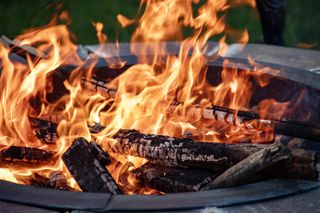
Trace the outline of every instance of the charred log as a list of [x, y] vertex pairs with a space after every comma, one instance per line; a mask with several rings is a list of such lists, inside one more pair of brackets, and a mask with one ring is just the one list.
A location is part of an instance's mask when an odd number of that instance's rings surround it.
[[[262, 118], [257, 114], [252, 112], [244, 111], [240, 111], [223, 107], [217, 106], [213, 106], [209, 108], [202, 108], [195, 106], [188, 110], [188, 115], [201, 115], [202, 119], [207, 119], [221, 121], [225, 122], [226, 124], [238, 126], [240, 125], [244, 128], [251, 130], [255, 130], [259, 127], [260, 130], [274, 128], [274, 133], [284, 135], [295, 137], [303, 138], [312, 140], [319, 141], [320, 135], [320, 127], [310, 124], [303, 122], [283, 120], [277, 120], [270, 118]], [[115, 98], [116, 92], [116, 88], [110, 88], [106, 82], [95, 79], [90, 79], [82, 78], [82, 85], [86, 88], [94, 92], [98, 92], [103, 96], [107, 98]], [[176, 105], [181, 103], [173, 103], [171, 108], [174, 112]]]
[[61, 190], [68, 190], [69, 188], [68, 184], [67, 183], [67, 179], [65, 175], [61, 172], [59, 171], [55, 171], [57, 172], [51, 172], [49, 176], [48, 186], [49, 185], [52, 189], [53, 188]]
[[189, 167], [209, 169], [216, 171], [223, 171], [231, 166], [235, 164], [259, 149], [259, 145], [243, 144], [230, 144], [214, 143], [194, 142], [189, 139], [179, 139], [171, 137], [151, 134], [143, 134], [135, 130], [120, 130], [114, 137], [118, 142], [111, 149], [113, 152], [126, 155], [131, 155], [144, 158], [151, 160], [164, 162], [166, 164], [183, 167]]
[[[56, 143], [57, 140], [59, 136], [58, 137], [57, 128], [58, 124], [54, 122], [55, 121], [58, 121], [63, 119], [61, 117], [57, 118], [59, 116], [52, 116], [46, 119], [48, 119], [48, 120], [32, 117], [29, 118], [31, 126], [32, 126], [34, 134], [43, 142], [47, 144], [52, 144]], [[89, 128], [90, 133], [95, 134], [101, 132], [105, 127], [97, 123], [93, 124], [95, 125], [88, 125], [88, 130]]]
[[[239, 144], [205, 143], [206, 142], [194, 142], [189, 139], [179, 139], [166, 136], [146, 134], [143, 134], [135, 130], [120, 130], [114, 137], [118, 142], [110, 149], [114, 152], [126, 155], [131, 155], [148, 159], [150, 163], [157, 164], [164, 166], [172, 166], [196, 168], [208, 169], [218, 172], [224, 171], [249, 156], [269, 146], [270, 145], [249, 144], [251, 143]], [[295, 149], [290, 149], [292, 157], [272, 167], [272, 169], [266, 169], [265, 176], [271, 176], [275, 174], [279, 177], [297, 178], [311, 180], [317, 179], [319, 174], [317, 166], [319, 162], [319, 152], [307, 150]]]
[[251, 155], [243, 160], [237, 164], [228, 169], [212, 181], [202, 188], [202, 190], [206, 190], [216, 188], [237, 186], [247, 182], [249, 178], [250, 179], [254, 179], [254, 176], [276, 163], [280, 162], [289, 158], [291, 155], [290, 150], [278, 145], [272, 145], [265, 148]]
[[62, 158], [67, 168], [82, 190], [86, 192], [108, 192], [114, 194], [122, 194], [122, 192], [108, 171], [105, 166], [106, 162], [104, 158], [101, 163], [96, 156], [96, 151], [93, 151], [92, 146], [83, 138], [79, 138], [73, 142], [72, 146], [64, 153]]
[[36, 118], [30, 118], [30, 123], [37, 138], [38, 138], [43, 142], [47, 144], [53, 144], [57, 141], [58, 137], [56, 129], [57, 129], [57, 124], [47, 121]]
[[41, 149], [29, 147], [13, 146], [11, 146], [8, 148], [0, 151], [0, 160], [9, 161], [13, 161], [30, 162], [48, 161], [54, 154], [53, 152], [49, 152]]
[[320, 168], [319, 167], [320, 157], [319, 152], [315, 151], [306, 150], [300, 149], [290, 149], [291, 151], [292, 157], [288, 159], [283, 162], [280, 162], [271, 167], [266, 169], [262, 174], [263, 176], [272, 178], [275, 177], [290, 178], [310, 180], [317, 180], [319, 177]]
[[203, 186], [209, 183], [217, 174], [214, 172], [209, 170], [195, 169], [188, 169], [176, 167], [167, 167], [159, 165], [155, 165], [150, 163], [148, 163], [133, 171], [132, 173], [141, 185], [163, 192], [167, 193], [184, 192], [188, 192], [197, 191]]
[[43, 176], [36, 173], [33, 174], [28, 184], [30, 184], [36, 186], [47, 188], [51, 188], [60, 190], [75, 191], [77, 191], [69, 186], [68, 186], [66, 177], [62, 172], [58, 171], [50, 173], [49, 178], [47, 178]]

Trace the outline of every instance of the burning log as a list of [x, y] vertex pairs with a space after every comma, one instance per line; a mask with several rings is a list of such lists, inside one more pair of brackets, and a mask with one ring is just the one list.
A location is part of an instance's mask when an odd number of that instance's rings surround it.
[[108, 98], [115, 98], [117, 91], [117, 90], [110, 87], [107, 82], [96, 80], [97, 79], [92, 79], [82, 78], [81, 81], [82, 86], [95, 93], [98, 93], [104, 97]]
[[189, 168], [188, 169], [176, 167], [167, 167], [159, 165], [155, 165], [150, 163], [146, 163], [146, 164], [139, 168], [131, 172], [141, 185], [163, 192], [167, 193], [184, 192], [188, 192], [197, 191], [203, 186], [209, 183], [217, 174], [212, 171], [208, 170], [197, 169]]
[[[207, 169], [217, 172], [222, 172], [253, 154], [270, 145], [249, 144], [251, 143], [239, 144], [207, 143], [203, 142], [194, 142], [189, 139], [179, 139], [166, 136], [147, 134], [143, 134], [135, 130], [121, 130], [113, 137], [118, 141], [115, 145], [111, 147], [111, 151], [121, 154], [140, 157], [148, 159], [152, 163], [164, 166], [172, 166], [196, 168]], [[319, 156], [319, 152], [307, 150], [294, 149], [290, 149], [292, 157], [272, 167], [272, 170], [265, 170], [264, 176], [270, 176], [275, 175], [279, 177], [297, 178], [310, 180], [314, 180], [318, 178], [319, 172], [317, 166], [320, 160]]]
[[[304, 122], [293, 121], [283, 120], [276, 120], [268, 118], [262, 118], [257, 114], [252, 112], [244, 111], [240, 111], [223, 107], [217, 106], [213, 106], [209, 108], [202, 108], [195, 106], [188, 110], [188, 115], [201, 115], [202, 119], [207, 119], [221, 121], [225, 122], [226, 124], [238, 126], [240, 125], [245, 128], [249, 130], [255, 130], [257, 126], [262, 127], [272, 127], [277, 135], [278, 134], [308, 139], [318, 141], [320, 137], [320, 128]], [[112, 88], [105, 82], [100, 80], [94, 79], [90, 79], [82, 78], [82, 85], [86, 88], [94, 92], [98, 92], [103, 96], [107, 98], [115, 98], [116, 93], [116, 89]], [[174, 110], [176, 106], [173, 103], [171, 110], [175, 111]]]
[[96, 146], [89, 143], [83, 138], [79, 138], [74, 141], [71, 147], [64, 153], [62, 158], [67, 168], [82, 190], [86, 192], [108, 192], [114, 194], [122, 194], [121, 189], [117, 185], [111, 175], [105, 167], [108, 162], [105, 157], [106, 155], [101, 156], [101, 152], [96, 151]]
[[253, 178], [256, 175], [265, 169], [277, 163], [287, 159], [291, 156], [290, 150], [285, 148], [280, 145], [272, 145], [262, 149], [246, 158], [235, 165], [228, 169], [212, 181], [202, 188], [202, 190], [206, 190], [216, 188], [226, 187], [230, 187], [242, 184]]
[[[112, 148], [113, 151], [121, 154], [132, 155], [145, 158], [154, 164], [160, 164], [163, 166], [174, 166], [200, 168], [223, 171], [231, 166], [265, 147], [265, 145], [253, 144], [248, 143], [234, 144], [208, 143], [194, 142], [190, 139], [177, 139], [169, 137], [153, 135], [145, 135], [133, 130], [120, 130], [118, 134], [114, 136], [119, 142]], [[294, 147], [289, 147], [293, 157], [277, 166], [272, 167], [275, 169], [265, 171], [263, 175], [271, 177], [275, 174], [281, 177], [314, 180], [318, 178], [318, 170], [316, 165], [320, 158], [318, 154], [320, 150], [315, 151], [298, 149]], [[40, 133], [41, 126], [56, 126], [46, 121], [35, 119], [40, 125], [39, 130]], [[96, 125], [88, 129], [96, 133], [105, 127], [100, 125]], [[43, 138], [53, 138], [46, 136], [46, 131], [43, 131]], [[187, 156], [183, 161], [181, 156]], [[219, 161], [214, 159], [219, 157]], [[50, 124], [42, 124], [43, 122]]]
[[43, 142], [47, 144], [53, 144], [57, 141], [58, 137], [56, 130], [57, 128], [57, 124], [52, 122], [47, 121], [36, 118], [30, 118], [30, 123], [34, 130], [33, 130], [36, 136]]
[[113, 152], [126, 155], [131, 155], [157, 161], [157, 162], [161, 161], [167, 164], [184, 167], [191, 167], [209, 169], [216, 171], [223, 171], [248, 156], [252, 153], [258, 150], [259, 145], [245, 144], [228, 144], [216, 143], [194, 142], [189, 139], [179, 139], [166, 136], [147, 134], [143, 134], [135, 130], [121, 130], [113, 137], [119, 142], [110, 148]]
[[[49, 118], [46, 118], [49, 120], [45, 120], [33, 117], [29, 117], [31, 126], [32, 126], [34, 134], [43, 142], [47, 144], [55, 144], [58, 138], [57, 129], [58, 124], [54, 122], [51, 121], [51, 118], [56, 121], [60, 120], [55, 118], [58, 116], [53, 116]], [[101, 132], [105, 127], [99, 124], [95, 123], [94, 125], [90, 126], [88, 126], [90, 133], [95, 134]]]
[[7, 149], [1, 150], [0, 153], [0, 160], [5, 161], [15, 161], [28, 162], [32, 163], [33, 162], [46, 161], [50, 159], [54, 154], [53, 152], [49, 152], [41, 149], [29, 147], [13, 146], [11, 146]]

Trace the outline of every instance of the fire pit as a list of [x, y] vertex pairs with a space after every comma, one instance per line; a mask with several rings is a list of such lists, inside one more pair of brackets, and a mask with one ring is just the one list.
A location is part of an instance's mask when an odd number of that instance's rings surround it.
[[[44, 208], [57, 209], [102, 210], [121, 211], [170, 210], [202, 208], [206, 206], [215, 206], [220, 207], [262, 200], [279, 197], [309, 190], [314, 188], [318, 188], [320, 184], [318, 182], [314, 182], [284, 179], [280, 180], [275, 180], [263, 181], [258, 183], [223, 189], [218, 189], [200, 192], [186, 193], [176, 193], [171, 195], [159, 196], [131, 196], [119, 195], [115, 196], [111, 199], [109, 194], [100, 194], [69, 192], [36, 188], [31, 186], [21, 186], [3, 182], [1, 188], [1, 199]], [[318, 78], [318, 75], [311, 72], [295, 68], [272, 64], [265, 62], [259, 62], [261, 66], [275, 67], [282, 72], [275, 73], [271, 71], [268, 75], [276, 75], [276, 83], [272, 84], [281, 87], [279, 98], [284, 94], [296, 93], [302, 88], [308, 88], [308, 94], [312, 96], [314, 92], [315, 101], [317, 101], [318, 84], [313, 84], [314, 80]], [[293, 148], [298, 148], [318, 150], [319, 146], [316, 142], [285, 136], [276, 135], [276, 141]], [[103, 59], [97, 66], [97, 77], [100, 70], [104, 70], [103, 75], [120, 75], [115, 70], [106, 67], [106, 63]], [[136, 57], [125, 52], [128, 45], [124, 44], [120, 47], [124, 52], [122, 58], [126, 59], [128, 65], [136, 63]], [[233, 57], [227, 59], [232, 61], [239, 67], [248, 69], [251, 65], [244, 60]], [[224, 61], [219, 59], [209, 63], [210, 69], [214, 69], [216, 74], [222, 67]], [[311, 102], [307, 99], [302, 101], [298, 104], [312, 110], [315, 102]], [[293, 79], [294, 74], [298, 75], [302, 72], [306, 78]], [[281, 79], [287, 78], [289, 72], [292, 80], [286, 80], [288, 85], [282, 83]], [[180, 44], [175, 43], [161, 44], [167, 45], [174, 49]], [[83, 51], [91, 51], [93, 47], [85, 47], [87, 48], [79, 47]], [[300, 115], [299, 110], [290, 116]], [[214, 79], [220, 74], [213, 76], [208, 76]], [[314, 179], [311, 175], [305, 179]], [[315, 115], [314, 123], [318, 122]], [[216, 45], [211, 43], [212, 49]], [[293, 132], [293, 137], [298, 132]], [[144, 205], [140, 204], [143, 199]], [[84, 53], [82, 57], [87, 57]], [[293, 87], [297, 91], [292, 91]], [[178, 171], [175, 175], [180, 175]], [[269, 93], [262, 92], [264, 95]], [[257, 95], [258, 99], [261, 96]], [[188, 202], [185, 201], [188, 197]], [[46, 139], [52, 139], [51, 137]]]
[[[2, 117], [0, 124], [0, 180], [0, 196], [2, 200], [57, 210], [128, 211], [160, 211], [194, 209], [206, 207], [221, 207], [274, 198], [319, 188], [320, 137], [319, 116], [320, 94], [319, 75], [300, 68], [249, 57], [239, 58], [235, 54], [243, 54], [244, 43], [248, 40], [247, 33], [228, 29], [219, 14], [229, 8], [224, 1], [209, 1], [200, 6], [197, 16], [193, 18], [192, 3], [156, 1], [148, 1], [130, 44], [103, 45], [107, 38], [102, 32], [103, 24], [94, 23], [101, 46], [76, 46], [71, 42], [68, 30], [63, 24], [30, 31], [13, 41], [2, 35], [0, 49], [1, 63], [0, 90], [1, 98], [0, 113]], [[186, 26], [194, 29], [194, 35], [179, 43], [171, 42], [160, 42], [183, 34], [180, 28]], [[240, 43], [226, 48], [225, 38], [231, 33]], [[118, 20], [124, 27], [136, 22], [119, 15]], [[226, 32], [218, 44], [207, 42], [210, 37], [219, 35]], [[175, 12], [170, 17], [162, 17], [171, 10]], [[304, 52], [318, 57], [319, 53]], [[173, 27], [172, 31], [165, 30], [169, 26]]]

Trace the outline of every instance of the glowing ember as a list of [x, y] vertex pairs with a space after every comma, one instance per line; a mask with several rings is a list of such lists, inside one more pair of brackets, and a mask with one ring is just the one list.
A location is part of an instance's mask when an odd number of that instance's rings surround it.
[[[89, 141], [94, 140], [107, 150], [117, 142], [111, 137], [121, 129], [135, 129], [145, 133], [162, 134], [181, 138], [188, 132], [204, 141], [233, 143], [242, 141], [267, 142], [273, 137], [272, 126], [249, 123], [238, 123], [236, 118], [233, 124], [203, 117], [204, 110], [215, 105], [237, 110], [249, 110], [249, 101], [253, 93], [250, 78], [254, 78], [263, 85], [268, 83], [259, 77], [262, 72], [239, 72], [235, 69], [225, 68], [222, 72], [222, 82], [215, 87], [206, 82], [207, 68], [207, 59], [203, 53], [207, 48], [206, 44], [210, 38], [217, 35], [221, 36], [218, 54], [222, 55], [227, 47], [226, 38], [231, 37], [235, 42], [246, 43], [248, 39], [248, 32], [235, 32], [226, 26], [223, 14], [231, 7], [243, 2], [254, 6], [254, 1], [236, 1], [228, 5], [226, 0], [209, 0], [199, 6], [198, 12], [194, 13], [192, 8], [193, 4], [200, 4], [198, 0], [173, 1], [169, 0], [141, 0], [141, 7], [145, 5], [144, 12], [140, 19], [130, 20], [119, 14], [118, 19], [123, 27], [136, 23], [137, 28], [132, 37], [132, 53], [138, 55], [139, 63], [130, 67], [122, 74], [107, 85], [115, 91], [113, 95], [107, 98], [98, 92], [93, 94], [88, 88], [82, 88], [82, 79], [91, 80], [94, 64], [89, 67], [76, 54], [77, 47], [72, 43], [66, 26], [52, 23], [42, 28], [30, 30], [17, 38], [20, 42], [15, 45], [33, 46], [40, 52], [45, 53], [45, 57], [33, 57], [29, 54], [24, 56], [27, 60], [26, 64], [12, 61], [9, 57], [12, 48], [0, 44], [1, 69], [0, 84], [0, 151], [12, 146], [32, 147], [54, 152], [54, 158], [46, 164], [34, 166], [16, 163], [2, 166], [0, 170], [0, 179], [24, 184], [34, 173], [48, 178], [51, 172], [62, 171], [67, 177], [69, 186], [79, 189], [61, 160], [61, 156], [79, 136]], [[147, 160], [131, 156], [118, 156], [113, 153], [112, 157], [116, 159], [108, 168], [116, 180], [126, 193], [155, 193], [152, 190], [138, 187], [134, 178], [127, 174], [127, 185], [121, 184], [119, 178], [131, 170], [145, 164]], [[47, 144], [37, 138], [30, 122], [30, 117], [46, 119], [57, 123], [57, 137], [55, 143]], [[55, 88], [54, 73], [61, 72], [61, 66], [71, 65], [75, 67], [63, 84], [68, 92], [55, 98], [49, 98]], [[183, 31], [185, 27], [193, 29], [193, 34], [182, 41], [179, 55], [168, 55], [165, 48], [153, 49], [161, 41], [183, 39]], [[105, 55], [110, 68], [122, 68], [125, 64], [118, 56], [116, 47], [112, 57]], [[94, 23], [99, 41], [102, 45], [107, 39], [101, 23]], [[267, 114], [271, 104], [275, 107], [274, 100], [264, 100], [258, 109]], [[103, 131], [94, 134], [90, 133], [89, 127], [97, 123], [106, 127]], [[284, 112], [288, 103], [277, 103], [278, 117]], [[145, 42], [144, 48], [137, 48], [134, 42]], [[103, 52], [103, 44], [97, 51]], [[62, 18], [67, 19], [66, 11]], [[260, 134], [262, 130], [266, 134]], [[235, 112], [232, 116], [237, 117]]]

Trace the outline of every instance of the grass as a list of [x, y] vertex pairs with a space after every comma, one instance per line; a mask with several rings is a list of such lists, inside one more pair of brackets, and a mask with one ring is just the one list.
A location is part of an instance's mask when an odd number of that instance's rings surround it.
[[[24, 29], [37, 26], [45, 25], [57, 11], [67, 10], [72, 20], [69, 28], [77, 37], [76, 43], [87, 44], [97, 43], [94, 27], [92, 23], [98, 21], [104, 23], [104, 29], [110, 41], [129, 41], [131, 33], [134, 31], [134, 26], [123, 30], [115, 18], [119, 13], [132, 18], [136, 15], [140, 0], [112, 0], [106, 1], [92, 0], [88, 1], [84, 0], [66, 0], [62, 2], [61, 0], [27, 0], [29, 1], [16, 0], [12, 1], [8, 0], [0, 0], [0, 34], [4, 34], [12, 38], [22, 33]], [[320, 1], [316, 0], [287, 0], [287, 10], [286, 25], [284, 34], [286, 45], [294, 47], [309, 47], [320, 50], [320, 14], [318, 10], [320, 9]], [[227, 17], [227, 21], [233, 28], [242, 29], [248, 29], [251, 43], [263, 43], [263, 38], [258, 15], [255, 10], [247, 7], [239, 7], [228, 12]], [[57, 10], [57, 5], [63, 3], [61, 8]]]

